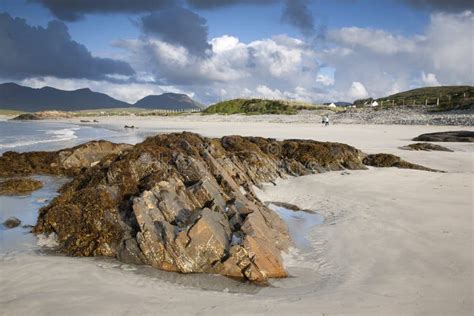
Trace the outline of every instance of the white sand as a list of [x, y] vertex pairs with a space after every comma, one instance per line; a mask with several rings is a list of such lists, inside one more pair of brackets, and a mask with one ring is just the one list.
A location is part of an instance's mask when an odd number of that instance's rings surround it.
[[315, 251], [304, 256], [290, 255], [287, 260], [290, 273], [296, 277], [274, 282], [275, 287], [265, 288], [254, 294], [234, 294], [223, 291], [204, 291], [160, 278], [124, 270], [109, 262], [88, 258], [71, 258], [21, 253], [11, 253], [0, 256], [0, 313], [8, 315], [92, 314], [111, 315], [166, 314], [261, 314], [326, 315], [343, 314], [382, 315], [415, 314], [438, 315], [471, 315], [473, 311], [473, 190], [474, 144], [444, 143], [456, 153], [399, 151], [398, 147], [411, 143], [410, 138], [426, 132], [462, 129], [452, 127], [343, 125], [324, 128], [318, 125], [259, 123], [188, 122], [156, 118], [113, 118], [104, 123], [119, 127], [125, 124], [138, 126], [140, 130], [169, 128], [169, 131], [189, 130], [209, 136], [236, 134], [285, 138], [310, 138], [348, 143], [370, 153], [381, 152], [395, 153], [412, 162], [448, 171], [446, 174], [394, 169], [373, 169], [366, 171], [352, 171], [347, 175], [336, 172], [279, 181], [277, 186], [267, 186], [259, 193], [262, 200], [288, 202], [320, 212], [326, 216], [326, 222], [313, 230], [309, 236]]

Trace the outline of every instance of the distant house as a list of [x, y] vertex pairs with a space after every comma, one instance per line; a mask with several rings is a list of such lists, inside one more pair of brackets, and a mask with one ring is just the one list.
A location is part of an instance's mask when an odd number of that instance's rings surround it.
[[336, 104], [334, 103], [330, 103], [328, 106], [328, 107], [335, 108], [336, 106]]
[[379, 106], [379, 104], [375, 99], [374, 102], [373, 100], [371, 104], [370, 102], [370, 106], [375, 107]]

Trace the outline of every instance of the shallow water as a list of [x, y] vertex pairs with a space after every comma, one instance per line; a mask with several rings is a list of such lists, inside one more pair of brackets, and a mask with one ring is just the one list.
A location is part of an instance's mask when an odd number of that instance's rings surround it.
[[290, 235], [296, 247], [301, 250], [311, 250], [311, 242], [308, 238], [308, 235], [312, 228], [318, 225], [321, 225], [324, 221], [324, 216], [315, 212], [308, 210], [292, 210], [280, 205], [277, 205], [273, 203], [269, 203], [268, 207], [276, 212], [286, 223], [288, 227]]
[[26, 225], [36, 225], [38, 211], [41, 207], [46, 205], [58, 194], [57, 191], [68, 179], [63, 177], [41, 176], [35, 176], [31, 178], [39, 180], [44, 184], [42, 188], [28, 195], [16, 196], [0, 196], [0, 223], [2, 223], [8, 218], [14, 216], [21, 220], [21, 225], [10, 230], [0, 224], [0, 253], [15, 252], [24, 252], [39, 249], [37, 245], [37, 239], [34, 235], [30, 233], [31, 227], [22, 227]]
[[0, 154], [7, 151], [25, 152], [42, 150], [43, 151], [58, 150], [68, 147], [72, 147], [88, 141], [101, 139], [116, 142], [121, 142], [133, 144], [138, 143], [151, 134], [149, 133], [136, 130], [125, 129], [121, 130], [117, 129], [114, 130], [97, 126], [91, 126], [69, 123], [42, 121], [0, 121]]

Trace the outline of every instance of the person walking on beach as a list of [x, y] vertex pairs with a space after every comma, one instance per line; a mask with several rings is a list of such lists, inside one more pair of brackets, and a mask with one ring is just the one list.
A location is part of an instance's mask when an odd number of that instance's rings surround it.
[[325, 126], [329, 126], [329, 120], [328, 116], [324, 116], [322, 119], [322, 124]]

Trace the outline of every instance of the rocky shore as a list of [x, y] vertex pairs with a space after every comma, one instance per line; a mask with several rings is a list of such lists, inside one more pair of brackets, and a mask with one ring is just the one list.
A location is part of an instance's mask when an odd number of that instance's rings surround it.
[[378, 108], [352, 108], [345, 111], [330, 115], [330, 119], [337, 124], [371, 124], [406, 125], [434, 125], [457, 126], [474, 126], [474, 109], [464, 110], [459, 110], [444, 112], [430, 112], [431, 108], [418, 106], [417, 107], [403, 106], [398, 106], [386, 109]]
[[134, 146], [98, 141], [55, 152], [5, 153], [0, 159], [0, 175], [61, 174], [74, 178], [60, 190], [60, 195], [40, 211], [34, 232], [55, 236], [61, 252], [75, 256], [110, 256], [127, 263], [146, 264], [162, 270], [189, 273], [197, 272], [214, 273], [259, 283], [265, 282], [270, 278], [287, 277], [281, 254], [291, 243], [285, 223], [256, 196], [253, 187], [282, 178], [342, 169], [366, 169], [366, 165], [378, 167], [394, 167], [424, 170], [432, 170], [402, 160], [397, 156], [385, 154], [368, 155], [353, 147], [343, 144], [301, 140], [279, 141], [256, 137], [227, 136], [219, 139], [202, 137], [196, 134], [183, 132], [153, 136]]

